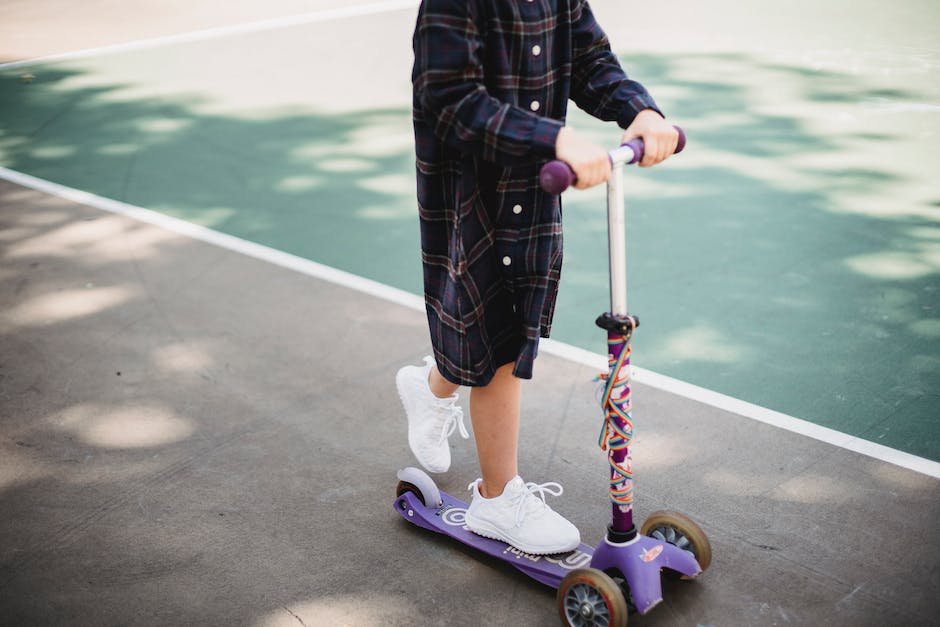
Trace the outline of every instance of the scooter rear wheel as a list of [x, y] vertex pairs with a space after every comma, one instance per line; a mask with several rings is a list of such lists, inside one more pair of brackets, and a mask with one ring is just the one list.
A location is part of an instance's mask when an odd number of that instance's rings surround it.
[[619, 586], [603, 571], [591, 568], [572, 570], [562, 581], [557, 592], [557, 606], [564, 625], [571, 627], [626, 627], [628, 619], [628, 607]]
[[666, 510], [659, 510], [651, 514], [641, 526], [640, 534], [655, 538], [691, 552], [695, 557], [703, 572], [707, 569], [710, 564], [712, 555], [709, 541], [703, 530], [689, 517], [678, 512]]
[[439, 491], [434, 481], [422, 470], [412, 467], [407, 467], [399, 471], [397, 475], [400, 480], [396, 488], [396, 497], [400, 497], [407, 492], [411, 492], [417, 495], [426, 507], [436, 507], [442, 504], [442, 500]]

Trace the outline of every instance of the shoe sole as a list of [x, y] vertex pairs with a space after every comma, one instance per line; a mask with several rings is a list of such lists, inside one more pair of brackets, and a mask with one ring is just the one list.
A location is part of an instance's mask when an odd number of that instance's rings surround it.
[[572, 545], [566, 545], [560, 548], [537, 548], [518, 541], [504, 533], [495, 527], [484, 522], [476, 519], [467, 512], [465, 519], [466, 527], [475, 534], [488, 538], [504, 542], [528, 554], [535, 555], [550, 555], [570, 552], [577, 548], [580, 544], [580, 538]]

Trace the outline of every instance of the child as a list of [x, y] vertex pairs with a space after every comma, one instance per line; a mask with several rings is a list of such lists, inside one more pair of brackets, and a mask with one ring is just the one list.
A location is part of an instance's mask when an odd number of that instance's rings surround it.
[[470, 411], [482, 476], [469, 486], [472, 496], [465, 524], [477, 534], [500, 539], [530, 554], [551, 554], [575, 549], [581, 540], [577, 528], [543, 502], [545, 493], [562, 494], [558, 483], [526, 483], [518, 476], [517, 451], [522, 379], [530, 379], [540, 337], [549, 336], [562, 260], [561, 200], [540, 190], [537, 175], [542, 164], [556, 158], [567, 162], [575, 172], [579, 189], [605, 182], [611, 170], [606, 150], [585, 140], [564, 123], [569, 98], [588, 113], [626, 128], [623, 141], [642, 136], [647, 146], [641, 166], [655, 165], [673, 153], [679, 138], [643, 87], [626, 77], [585, 0], [423, 0], [414, 33], [413, 106], [425, 300], [435, 358], [426, 357], [424, 367], [406, 366], [395, 377], [407, 417], [409, 445], [419, 462], [430, 472], [445, 472], [451, 465], [448, 438], [458, 427], [463, 438], [469, 438], [457, 400], [457, 388], [470, 385]]

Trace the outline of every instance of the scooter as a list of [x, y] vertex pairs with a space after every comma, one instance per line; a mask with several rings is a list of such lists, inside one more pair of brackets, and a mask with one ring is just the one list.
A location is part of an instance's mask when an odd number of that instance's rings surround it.
[[[433, 480], [420, 469], [409, 467], [399, 471], [394, 509], [408, 522], [444, 535], [510, 564], [537, 581], [557, 589], [557, 606], [563, 625], [582, 627], [626, 627], [630, 610], [645, 614], [662, 601], [661, 569], [671, 571], [686, 579], [694, 579], [708, 568], [712, 550], [706, 535], [692, 519], [678, 512], [663, 510], [652, 513], [637, 531], [633, 519], [634, 500], [631, 443], [633, 432], [630, 380], [630, 340], [640, 321], [627, 312], [623, 166], [640, 162], [644, 152], [643, 140], [635, 139], [609, 152], [612, 169], [607, 188], [611, 311], [598, 316], [596, 324], [608, 333], [608, 369], [602, 402], [605, 416], [598, 444], [608, 454], [612, 519], [605, 538], [595, 547], [582, 543], [575, 551], [554, 555], [530, 555], [504, 542], [479, 536], [464, 526], [468, 504], [439, 490]], [[541, 168], [540, 183], [544, 191], [557, 195], [576, 182], [575, 175], [566, 163], [554, 160]], [[679, 127], [678, 153], [684, 148], [686, 137]]]

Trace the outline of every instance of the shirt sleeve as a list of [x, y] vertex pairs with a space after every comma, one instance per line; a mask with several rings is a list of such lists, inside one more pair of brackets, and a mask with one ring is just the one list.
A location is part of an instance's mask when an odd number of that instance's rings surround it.
[[616, 121], [621, 128], [626, 129], [641, 110], [651, 109], [662, 115], [654, 100], [640, 83], [629, 79], [611, 50], [608, 38], [596, 20], [586, 0], [576, 0], [572, 16], [572, 81], [571, 98], [579, 107], [595, 117], [607, 121]]
[[511, 166], [555, 157], [555, 140], [563, 122], [537, 115], [518, 106], [498, 100], [489, 94], [484, 84], [481, 35], [475, 21], [475, 3], [468, 0], [425, 0], [420, 7], [413, 41], [415, 61], [412, 77], [415, 98], [436, 136], [450, 146], [462, 152], [472, 152], [489, 161]]

